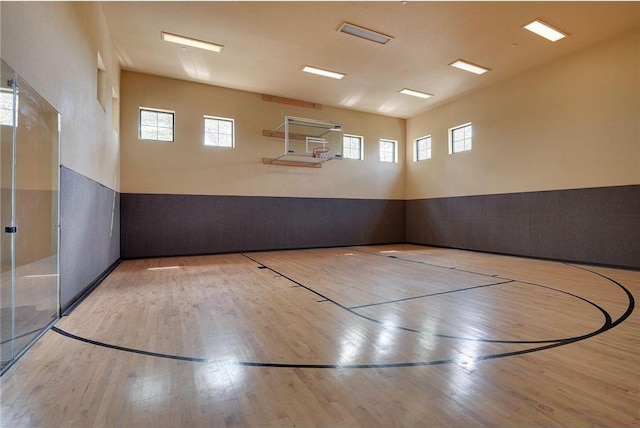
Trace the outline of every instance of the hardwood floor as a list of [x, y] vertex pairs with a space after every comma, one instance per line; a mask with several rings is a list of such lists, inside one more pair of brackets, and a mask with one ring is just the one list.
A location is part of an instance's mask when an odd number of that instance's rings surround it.
[[640, 318], [634, 308], [634, 297], [640, 296], [640, 272], [409, 245], [394, 245], [250, 253], [124, 261], [88, 298], [44, 336], [0, 380], [0, 425], [6, 427], [340, 426], [519, 427], [525, 426], [622, 427], [640, 426]]

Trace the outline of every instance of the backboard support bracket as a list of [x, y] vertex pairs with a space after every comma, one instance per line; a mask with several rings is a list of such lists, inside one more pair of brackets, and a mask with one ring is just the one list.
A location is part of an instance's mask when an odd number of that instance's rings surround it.
[[318, 168], [322, 168], [323, 163], [319, 162], [314, 163], [310, 162], [290, 160], [284, 160], [280, 158], [269, 158], [263, 157], [263, 163], [269, 165], [292, 166], [297, 167]]
[[262, 96], [263, 100], [269, 102], [273, 102], [281, 104], [291, 105], [299, 107], [310, 108], [320, 110], [323, 108], [322, 104], [299, 100], [263, 94]]

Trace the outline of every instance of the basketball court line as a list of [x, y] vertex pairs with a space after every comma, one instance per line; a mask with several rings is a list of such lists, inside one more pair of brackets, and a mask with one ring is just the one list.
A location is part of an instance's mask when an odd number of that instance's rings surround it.
[[[572, 293], [546, 285], [534, 282], [518, 279], [509, 278], [498, 274], [487, 274], [470, 270], [462, 269], [434, 264], [418, 260], [407, 259], [393, 255], [394, 256], [385, 255], [374, 252], [370, 252], [356, 249], [354, 251], [364, 254], [380, 257], [389, 258], [406, 262], [424, 265], [463, 272], [478, 275], [491, 277], [506, 280], [504, 283], [515, 282], [548, 289], [552, 291], [562, 293], [581, 300], [595, 307], [602, 312], [606, 319], [610, 322], [612, 318], [603, 308], [587, 299]], [[566, 262], [556, 262], [567, 266], [583, 270], [590, 273], [595, 274], [607, 280], [611, 281], [624, 290], [633, 303], [634, 299], [630, 292], [618, 282], [595, 271], [590, 270], [583, 267]], [[373, 304], [353, 307], [353, 309], [384, 304], [388, 302], [381, 302]], [[459, 289], [433, 294], [445, 294], [458, 291], [463, 291], [466, 289]], [[470, 289], [483, 287], [486, 285], [481, 285], [468, 288]], [[550, 263], [555, 262], [550, 260], [542, 260]], [[498, 285], [503, 283], [487, 284], [490, 285]], [[401, 300], [411, 300], [410, 299], [398, 299]]]
[[415, 260], [407, 259], [393, 255], [380, 254], [376, 252], [370, 252], [361, 250], [357, 247], [353, 247], [352, 250], [359, 253], [364, 254], [380, 257], [395, 259], [407, 262], [435, 267], [443, 269], [453, 270], [482, 276], [505, 279], [510, 279], [508, 278], [502, 278], [497, 274], [489, 274], [462, 269], [456, 267], [446, 266], [436, 264], [427, 262], [420, 260]]
[[505, 281], [481, 285], [458, 289], [434, 293], [415, 296], [405, 298], [397, 299], [362, 305], [348, 307], [352, 310], [368, 307], [383, 305], [412, 300], [430, 297], [447, 294], [458, 292], [466, 291], [476, 289], [510, 283], [515, 281], [513, 280], [507, 280]]
[[[305, 253], [306, 258], [310, 253], [313, 257], [317, 254], [323, 262], [336, 256], [335, 252], [346, 250], [360, 253], [361, 256], [375, 256], [382, 257], [389, 262], [389, 266], [393, 265], [393, 259], [412, 262], [416, 265], [434, 267], [440, 269], [444, 273], [435, 284], [440, 288], [447, 289], [457, 284], [460, 279], [451, 282], [451, 277], [459, 273], [462, 275], [468, 274], [464, 281], [469, 281], [464, 287], [474, 287], [478, 285], [488, 285], [497, 284], [494, 282], [487, 284], [489, 278], [495, 281], [497, 278], [506, 281], [510, 281], [513, 279], [504, 277], [500, 278], [494, 274], [487, 274], [444, 266], [403, 259], [395, 256], [387, 256], [365, 251], [357, 250], [356, 247], [332, 247], [328, 248], [291, 250], [261, 251], [252, 253], [251, 258], [245, 254], [241, 254], [259, 265], [258, 269], [264, 269], [263, 264], [269, 264], [269, 259], [275, 255], [276, 259], [284, 252], [297, 251]], [[322, 291], [322, 297], [328, 297], [327, 294], [332, 296], [331, 300], [338, 304], [343, 309], [354, 306], [362, 306], [366, 304], [376, 304], [382, 302], [386, 302], [392, 299], [402, 299], [419, 295], [419, 291], [415, 289], [423, 290], [425, 285], [422, 281], [414, 279], [412, 282], [412, 287], [416, 293], [411, 294], [410, 290], [404, 290], [396, 289], [396, 297], [378, 293], [378, 299], [374, 298], [374, 293], [364, 301], [349, 301], [358, 298], [357, 296], [346, 296], [339, 290], [344, 290], [344, 287], [338, 286]], [[309, 280], [295, 280], [299, 275], [296, 271], [291, 275], [286, 275], [282, 272], [288, 270], [288, 267], [283, 267], [277, 260], [271, 263], [269, 269], [273, 271], [275, 276], [284, 276], [291, 281], [301, 285]], [[343, 272], [347, 273], [351, 269], [343, 263], [339, 264]], [[355, 285], [359, 282], [357, 281], [347, 281]], [[339, 282], [335, 282], [334, 285], [346, 285]], [[316, 289], [310, 289], [310, 291], [321, 293]], [[475, 280], [471, 279], [475, 276], [482, 277]], [[351, 253], [343, 255], [356, 255]], [[334, 273], [327, 273], [327, 275], [333, 275]], [[391, 286], [388, 290], [394, 290]], [[332, 272], [337, 271], [332, 268]], [[302, 261], [303, 266], [306, 262]], [[353, 278], [347, 277], [348, 280]], [[385, 300], [388, 296], [389, 300]]]
[[131, 348], [101, 342], [75, 335], [53, 326], [51, 330], [65, 337], [85, 343], [114, 350], [132, 353], [147, 356], [188, 362], [227, 365], [242, 367], [281, 368], [316, 369], [372, 369], [413, 367], [452, 364], [465, 364], [472, 362], [481, 361], [530, 353], [563, 345], [564, 343], [554, 344], [531, 349], [522, 350], [499, 354], [475, 357], [470, 360], [450, 359], [396, 363], [364, 364], [306, 364], [284, 363], [247, 362], [241, 361], [219, 360], [166, 354]]
[[[464, 360], [454, 358], [426, 361], [368, 364], [314, 364], [280, 363], [240, 361], [219, 360], [176, 355], [160, 353], [110, 344], [78, 336], [54, 326], [51, 330], [68, 338], [89, 344], [115, 350], [160, 358], [201, 363], [229, 364], [234, 366], [253, 367], [324, 369], [353, 369], [410, 367], [452, 364], [463, 364], [527, 354], [570, 344], [596, 336], [617, 326], [626, 320], [631, 314], [635, 307], [635, 300], [629, 290], [617, 281], [605, 275], [580, 266], [564, 263], [565, 265], [586, 271], [601, 277], [622, 289], [627, 296], [629, 302], [626, 311], [619, 318], [614, 321], [608, 312], [596, 304], [579, 296], [539, 284], [529, 283], [533, 285], [564, 293], [580, 299], [598, 308], [605, 315], [605, 323], [598, 329], [586, 334], [572, 338], [537, 341], [495, 341], [490, 339], [480, 340], [490, 343], [537, 344], [541, 346], [507, 352], [471, 357]], [[267, 269], [293, 283], [295, 287], [301, 287], [322, 298], [319, 302], [329, 302], [359, 317], [378, 324], [384, 324], [380, 321], [357, 313], [353, 309], [340, 304], [336, 301], [325, 296], [305, 284], [300, 283], [244, 254], [239, 254], [258, 264], [258, 269]], [[420, 331], [400, 326], [386, 326], [414, 333], [425, 333]], [[436, 336], [445, 339], [470, 340], [479, 340], [434, 334]], [[501, 284], [521, 281], [510, 280]], [[392, 257], [401, 260], [402, 258]]]
[[[473, 338], [469, 338], [430, 332], [420, 330], [398, 325], [389, 325], [375, 318], [356, 312], [355, 309], [404, 301], [430, 296], [418, 296], [390, 301], [379, 302], [374, 304], [362, 305], [354, 307], [347, 307], [332, 299], [325, 296], [307, 285], [301, 283], [272, 268], [253, 258], [252, 258], [241, 252], [241, 255], [258, 264], [260, 269], [267, 269], [309, 291], [324, 298], [317, 302], [324, 302], [328, 301], [356, 316], [378, 324], [385, 325], [385, 327], [397, 329], [418, 334], [427, 334], [437, 337], [447, 339], [491, 343], [516, 344], [533, 344], [552, 343], [581, 340], [591, 336], [592, 332], [584, 335], [566, 338], [529, 341], [521, 341]], [[589, 300], [577, 295], [545, 285], [506, 278], [495, 275], [490, 275], [493, 277], [504, 279], [504, 282], [483, 285], [465, 288], [446, 291], [432, 294], [432, 296], [447, 294], [496, 285], [511, 283], [520, 283], [543, 288], [579, 299], [593, 306], [601, 312], [605, 320], [603, 325], [597, 331], [605, 331], [612, 327], [612, 317], [604, 308]], [[624, 289], [631, 299], [630, 303], [633, 304], [633, 296], [619, 283], [611, 279], [615, 284]], [[380, 256], [383, 257], [388, 257], [399, 260], [414, 262], [414, 261], [403, 259], [396, 256]], [[476, 273], [476, 272], [465, 270], [459, 270], [466, 273]], [[365, 254], [378, 255], [370, 253], [360, 251]], [[481, 273], [477, 273], [478, 275], [489, 276]], [[610, 279], [603, 275], [599, 275], [606, 279]], [[574, 267], [573, 265], [567, 264], [567, 266]], [[446, 269], [456, 269], [454, 268], [445, 268]], [[433, 265], [437, 267], [443, 266]]]

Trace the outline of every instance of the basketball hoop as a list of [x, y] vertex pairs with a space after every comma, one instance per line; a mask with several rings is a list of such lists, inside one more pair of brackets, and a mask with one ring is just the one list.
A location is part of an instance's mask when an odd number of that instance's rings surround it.
[[323, 162], [327, 161], [329, 156], [329, 151], [331, 150], [327, 147], [316, 147], [318, 148], [314, 148], [312, 153], [314, 158], [318, 158]]
[[263, 136], [284, 138], [284, 153], [270, 161], [263, 159], [263, 162], [274, 164], [281, 161], [294, 166], [307, 166], [321, 169], [323, 163], [334, 159], [338, 160], [342, 159], [343, 141], [342, 125], [331, 122], [325, 122], [307, 118], [285, 116], [284, 122], [278, 127], [273, 130], [263, 130]]

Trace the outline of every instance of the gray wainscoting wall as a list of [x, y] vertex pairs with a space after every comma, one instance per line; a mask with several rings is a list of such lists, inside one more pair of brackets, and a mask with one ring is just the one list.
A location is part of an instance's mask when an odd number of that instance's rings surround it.
[[118, 193], [62, 165], [60, 173], [60, 221], [61, 225], [60, 258], [61, 307], [65, 310], [91, 286], [94, 282], [120, 258], [120, 197]]
[[180, 195], [166, 194], [134, 194], [122, 193], [121, 198], [121, 257], [128, 258], [286, 249], [395, 243], [405, 242], [405, 200], [391, 200], [226, 196]]
[[533, 257], [640, 268], [640, 185], [623, 186], [460, 197], [407, 200], [407, 242], [414, 243]]

